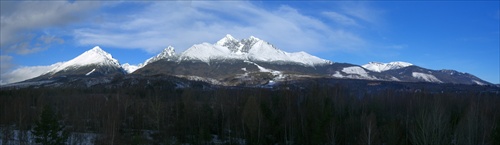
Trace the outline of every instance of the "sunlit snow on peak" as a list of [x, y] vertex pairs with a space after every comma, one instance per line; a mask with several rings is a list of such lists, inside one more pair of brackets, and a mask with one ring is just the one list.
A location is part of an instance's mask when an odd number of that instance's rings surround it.
[[377, 72], [382, 72], [384, 71], [398, 69], [414, 65], [412, 64], [407, 62], [398, 61], [394, 62], [385, 63], [377, 62], [370, 62], [367, 64], [361, 66], [364, 67], [366, 69]]
[[49, 71], [49, 73], [55, 73], [69, 68], [74, 67], [89, 65], [93, 64], [98, 65], [106, 65], [120, 67], [118, 60], [114, 59], [111, 54], [108, 53], [103, 50], [98, 46], [95, 46], [95, 47], [85, 52], [71, 60], [63, 63], [63, 64]]
[[332, 63], [330, 61], [319, 58], [311, 55], [305, 52], [301, 52], [291, 53], [285, 52], [275, 47], [269, 43], [253, 36], [248, 37], [250, 38], [238, 40], [228, 34], [223, 38], [213, 45], [208, 43], [204, 43], [195, 45], [188, 49], [180, 55], [181, 60], [185, 60], [190, 59], [200, 60], [207, 63], [211, 60], [222, 59], [234, 59], [256, 61], [272, 62], [293, 63], [297, 63], [310, 66]]
[[238, 41], [238, 40], [234, 38], [234, 37], [229, 34], [226, 34], [226, 36], [220, 40], [216, 42], [218, 43], [215, 43], [220, 46], [222, 46], [226, 44], [227, 43], [229, 43], [233, 42]]
[[170, 46], [169, 46], [162, 51], [162, 52], [155, 56], [146, 60], [140, 67], [144, 66], [151, 63], [155, 62], [162, 59], [172, 59], [176, 58], [175, 50], [174, 47]]
[[126, 72], [130, 74], [131, 73], [132, 73], [136, 70], [140, 68], [141, 65], [132, 65], [128, 63], [124, 63], [126, 64], [122, 64], [121, 66]]

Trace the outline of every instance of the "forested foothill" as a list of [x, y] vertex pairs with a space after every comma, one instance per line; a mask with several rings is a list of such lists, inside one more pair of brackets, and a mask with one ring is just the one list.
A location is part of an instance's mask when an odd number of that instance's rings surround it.
[[95, 86], [91, 87], [46, 87], [2, 88], [0, 92], [0, 114], [1, 144], [34, 144], [32, 133], [35, 127], [39, 126], [40, 118], [45, 107], [50, 106], [64, 132], [68, 133], [67, 144], [80, 144], [84, 143], [99, 144], [250, 144], [345, 144], [428, 145], [432, 144], [451, 145], [500, 144], [500, 99], [499, 88], [495, 86], [461, 85], [445, 84], [386, 82], [354, 80], [332, 80], [319, 79], [303, 81], [286, 82], [273, 86], [251, 87], [232, 87], [212, 86], [201, 83], [197, 86], [183, 87], [174, 87], [170, 84], [165, 85], [160, 82], [118, 87]]

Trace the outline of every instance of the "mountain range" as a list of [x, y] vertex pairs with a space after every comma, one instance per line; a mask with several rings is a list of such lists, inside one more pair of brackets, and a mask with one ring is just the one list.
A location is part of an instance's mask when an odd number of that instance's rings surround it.
[[170, 46], [157, 55], [136, 66], [128, 64], [121, 64], [108, 53], [97, 46], [89, 50], [69, 61], [57, 63], [55, 68], [37, 77], [24, 81], [25, 82], [36, 82], [61, 78], [82, 77], [97, 77], [123, 75], [146, 76], [166, 76], [206, 82], [217, 85], [230, 86], [246, 85], [244, 86], [269, 85], [294, 80], [301, 80], [315, 78], [355, 79], [383, 81], [410, 82], [422, 82], [458, 84], [492, 85], [490, 83], [470, 74], [451, 70], [432, 70], [401, 61], [385, 63], [373, 62], [360, 66], [354, 64], [333, 62], [302, 52], [289, 53], [277, 48], [268, 42], [252, 36], [246, 39], [237, 40], [229, 34], [214, 44], [206, 43], [196, 44], [181, 53], [176, 53], [174, 48]]

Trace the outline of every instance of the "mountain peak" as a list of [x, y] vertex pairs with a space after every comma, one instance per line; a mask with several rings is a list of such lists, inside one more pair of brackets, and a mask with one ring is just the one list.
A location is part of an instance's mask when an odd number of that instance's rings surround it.
[[226, 33], [225, 38], [231, 39], [235, 39], [232, 35], [228, 34], [227, 35]]
[[194, 59], [209, 63], [211, 60], [224, 59], [236, 59], [243, 60], [264, 62], [287, 63], [296, 63], [305, 65], [310, 66], [321, 64], [327, 64], [331, 62], [308, 54], [304, 52], [290, 53], [281, 50], [275, 47], [269, 43], [253, 36], [251, 36], [247, 39], [237, 40], [228, 34], [223, 38], [213, 45], [206, 43], [195, 45], [183, 52], [179, 57], [182, 60], [190, 60]]
[[104, 51], [99, 47], [101, 46], [95, 46], [91, 49], [89, 50], [96, 51]]
[[250, 36], [249, 39], [252, 40], [253, 40], [257, 41], [262, 40], [258, 38], [253, 36]]
[[65, 62], [59, 66], [49, 71], [49, 73], [56, 73], [60, 71], [87, 65], [94, 65], [107, 66], [120, 67], [118, 60], [114, 59], [111, 54], [110, 54], [103, 50], [98, 46], [96, 46], [91, 49], [86, 51], [80, 55], [69, 61]]
[[175, 54], [175, 48], [171, 46], [169, 46], [163, 50], [162, 53], [159, 54], [165, 54], [167, 56], [174, 56]]
[[399, 61], [394, 61], [396, 62], [391, 62], [388, 64], [392, 65], [405, 67], [413, 65], [413, 64], [407, 62]]
[[175, 58], [176, 56], [174, 47], [170, 46], [169, 46], [162, 51], [162, 52], [155, 56], [146, 60], [141, 66], [144, 66], [150, 63], [152, 63], [162, 59], [166, 59], [170, 60], [171, 58]]
[[102, 49], [98, 46], [96, 46], [91, 49], [83, 53], [82, 55], [92, 57], [98, 57], [96, 56], [104, 57], [110, 59], [112, 59], [112, 55], [108, 53]]
[[239, 41], [229, 34], [225, 34], [227, 35], [215, 43], [218, 45], [221, 46], [227, 45], [233, 43], [238, 43]]
[[395, 62], [384, 63], [378, 62], [370, 62], [367, 64], [361, 66], [364, 67], [366, 69], [377, 72], [381, 72], [389, 70], [398, 69], [410, 66], [414, 65], [413, 64], [406, 62], [399, 61], [395, 61]]

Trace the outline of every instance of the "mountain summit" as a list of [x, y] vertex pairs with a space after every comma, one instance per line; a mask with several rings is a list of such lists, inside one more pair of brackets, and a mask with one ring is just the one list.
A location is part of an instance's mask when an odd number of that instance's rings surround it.
[[124, 72], [118, 61], [112, 57], [112, 55], [102, 50], [99, 46], [95, 46], [95, 47], [68, 61], [63, 63], [57, 67], [54, 68], [41, 76], [39, 76], [43, 78], [48, 77], [48, 78], [64, 76], [79, 76], [83, 75], [87, 76], [92, 75], [104, 75], [119, 74], [123, 74]]
[[195, 45], [191, 47], [181, 54], [180, 57], [181, 60], [197, 60], [208, 63], [211, 61], [224, 60], [244, 60], [258, 62], [262, 62], [279, 63], [283, 64], [290, 63], [304, 65], [308, 66], [323, 65], [332, 63], [331, 61], [325, 60], [309, 54], [305, 52], [301, 52], [289, 53], [281, 50], [275, 47], [269, 43], [253, 36], [246, 39], [237, 40], [228, 33], [225, 37], [218, 41], [214, 44], [204, 43]]
[[170, 46], [166, 47], [168, 48], [165, 48], [162, 52], [157, 55], [153, 57], [148, 59], [142, 64], [143, 66], [148, 64], [151, 63], [155, 62], [162, 59], [175, 60], [176, 58], [175, 50], [174, 47]]
[[114, 59], [111, 54], [108, 53], [103, 50], [98, 46], [95, 46], [95, 47], [85, 52], [73, 59], [64, 63], [58, 67], [55, 68], [48, 72], [51, 73], [56, 73], [60, 71], [69, 69], [82, 66], [89, 65], [109, 66], [118, 67], [120, 66], [118, 60]]

